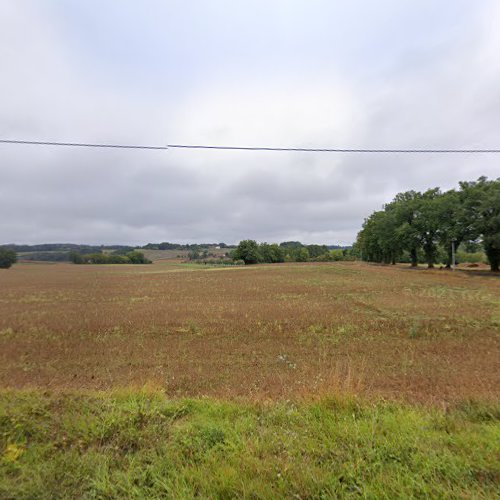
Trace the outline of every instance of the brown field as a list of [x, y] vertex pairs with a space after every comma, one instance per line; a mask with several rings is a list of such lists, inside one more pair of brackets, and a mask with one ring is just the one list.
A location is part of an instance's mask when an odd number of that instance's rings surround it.
[[294, 398], [347, 392], [369, 397], [381, 397], [439, 404], [468, 398], [498, 400], [500, 393], [500, 279], [482, 271], [411, 270], [403, 266], [374, 266], [358, 263], [290, 264], [224, 268], [210, 268], [159, 262], [144, 266], [77, 266], [69, 264], [19, 264], [8, 270], [0, 270], [0, 387], [87, 390], [145, 386], [162, 389], [170, 396], [214, 396], [226, 398]]

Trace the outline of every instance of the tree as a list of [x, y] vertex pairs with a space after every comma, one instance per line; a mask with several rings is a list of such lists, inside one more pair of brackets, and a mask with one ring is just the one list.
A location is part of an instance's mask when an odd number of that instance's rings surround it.
[[82, 255], [78, 252], [74, 251], [71, 251], [69, 254], [69, 258], [72, 263], [77, 264], [82, 264], [84, 260], [83, 259]]
[[309, 258], [310, 257], [308, 249], [305, 247], [303, 247], [299, 249], [296, 257], [296, 261], [299, 262], [306, 262]]
[[285, 261], [285, 253], [283, 249], [279, 245], [275, 244], [262, 243], [259, 247], [259, 251], [262, 262], [269, 263], [281, 263]]
[[309, 253], [310, 257], [314, 259], [322, 255], [330, 253], [329, 252], [328, 246], [324, 245], [311, 244], [306, 247]]
[[151, 262], [150, 260], [146, 258], [142, 252], [138, 251], [134, 251], [127, 253], [126, 256], [132, 264], [150, 264]]
[[414, 224], [418, 214], [421, 193], [413, 191], [406, 192], [397, 194], [392, 203], [386, 206], [386, 210], [393, 210], [397, 228], [396, 233], [399, 243], [403, 249], [409, 252], [412, 267], [418, 266], [418, 251], [422, 242], [418, 231]]
[[436, 261], [438, 240], [440, 225], [439, 211], [437, 209], [437, 202], [441, 194], [439, 188], [430, 189], [423, 193], [418, 202], [417, 207], [416, 215], [414, 219], [414, 226], [421, 242], [425, 257], [426, 262], [429, 268], [433, 268]]
[[5, 269], [6, 269], [10, 268], [13, 264], [17, 262], [17, 255], [15, 251], [10, 249], [4, 248], [0, 248], [0, 268]]
[[194, 249], [188, 252], [188, 259], [191, 260], [196, 260], [200, 259], [200, 252], [196, 249]]
[[233, 257], [236, 260], [243, 260], [246, 265], [252, 264], [256, 264], [262, 260], [258, 245], [255, 240], [241, 240], [234, 252]]
[[495, 181], [482, 181], [480, 187], [483, 191], [483, 195], [479, 207], [479, 217], [476, 224], [482, 235], [483, 245], [492, 271], [500, 271], [500, 178]]
[[500, 178], [495, 180], [489, 180], [485, 177], [481, 177], [476, 181], [460, 183], [460, 194], [465, 214], [465, 222], [470, 240], [482, 239], [483, 246], [492, 271], [498, 271], [500, 266]]
[[285, 241], [287, 242], [282, 242], [278, 245], [281, 247], [289, 249], [298, 249], [302, 247], [303, 246], [301, 242], [297, 241]]

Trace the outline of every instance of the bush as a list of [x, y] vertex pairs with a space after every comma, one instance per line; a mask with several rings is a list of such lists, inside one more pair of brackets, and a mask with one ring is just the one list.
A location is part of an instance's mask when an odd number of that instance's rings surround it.
[[0, 268], [6, 269], [10, 268], [13, 264], [17, 262], [17, 255], [15, 251], [8, 249], [4, 248], [0, 248]]
[[459, 251], [456, 255], [456, 263], [487, 263], [487, 259], [486, 255], [482, 252], [465, 252]]

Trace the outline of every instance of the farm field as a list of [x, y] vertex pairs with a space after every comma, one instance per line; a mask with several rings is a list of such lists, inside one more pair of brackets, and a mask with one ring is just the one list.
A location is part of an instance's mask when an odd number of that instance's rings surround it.
[[217, 267], [160, 262], [149, 265], [122, 265], [20, 264], [0, 273], [0, 498], [85, 496], [258, 497], [289, 496], [323, 498], [334, 496], [495, 496], [500, 478], [500, 278], [485, 271], [410, 270], [407, 266], [377, 266], [353, 262]]
[[401, 267], [372, 266], [356, 263], [294, 264], [222, 268], [164, 263], [143, 266], [90, 266], [27, 264], [0, 273], [0, 385], [4, 388], [82, 389], [91, 390], [148, 386], [163, 390], [170, 396], [214, 396], [227, 398], [278, 399], [344, 392], [431, 403], [468, 398], [497, 399], [500, 394], [500, 279], [485, 273], [412, 270]]

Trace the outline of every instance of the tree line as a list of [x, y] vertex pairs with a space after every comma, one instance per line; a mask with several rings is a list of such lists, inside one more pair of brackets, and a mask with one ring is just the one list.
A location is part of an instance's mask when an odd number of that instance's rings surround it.
[[319, 245], [315, 244], [307, 245], [294, 241], [279, 243], [281, 244], [258, 243], [254, 240], [242, 240], [238, 245], [236, 249], [230, 252], [230, 257], [235, 261], [241, 261], [246, 265], [262, 263], [301, 262], [314, 261], [327, 261], [354, 260], [353, 250], [349, 247], [344, 248], [336, 246], [332, 249], [326, 245]]
[[440, 188], [429, 189], [425, 192], [409, 191], [397, 194], [395, 198], [382, 209], [371, 214], [365, 221], [355, 244], [356, 251], [364, 261], [387, 263], [395, 263], [399, 261], [410, 261], [412, 266], [417, 266], [421, 257], [431, 269], [438, 261], [438, 257], [442, 256], [445, 266], [450, 267], [452, 263], [452, 246], [456, 249], [462, 244], [472, 244], [480, 242], [483, 247], [492, 271], [498, 271], [500, 264], [500, 179], [490, 180], [481, 176], [477, 181], [464, 181], [459, 183], [459, 188], [442, 192]]
[[153, 262], [146, 258], [142, 252], [136, 251], [132, 251], [122, 255], [120, 255], [115, 253], [111, 254], [99, 253], [83, 254], [76, 252], [70, 252], [70, 261], [76, 264], [150, 264]]

